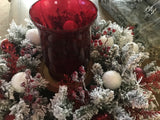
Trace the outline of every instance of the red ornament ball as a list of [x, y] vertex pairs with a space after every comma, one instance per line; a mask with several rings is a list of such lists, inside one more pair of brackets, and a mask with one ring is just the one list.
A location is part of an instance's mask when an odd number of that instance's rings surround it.
[[138, 67], [134, 69], [136, 70], [132, 71], [137, 74], [136, 75], [137, 80], [141, 79], [142, 77], [142, 81], [146, 76], [145, 73], [142, 68]]
[[74, 21], [70, 20], [69, 20], [65, 22], [63, 26], [63, 30], [73, 30], [78, 28], [78, 26]]

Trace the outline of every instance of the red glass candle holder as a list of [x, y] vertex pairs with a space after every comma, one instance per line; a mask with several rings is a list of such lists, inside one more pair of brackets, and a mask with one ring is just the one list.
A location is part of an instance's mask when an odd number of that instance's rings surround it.
[[47, 67], [51, 75], [54, 79], [59, 80], [63, 79], [64, 74], [70, 75], [82, 65], [87, 66], [88, 62], [89, 62], [90, 50], [90, 27], [94, 20], [96, 19], [97, 15], [97, 9], [93, 3], [88, 0], [41, 0], [32, 5], [32, 6], [29, 13], [32, 21], [36, 25], [39, 30], [40, 34], [42, 50], [44, 60]]

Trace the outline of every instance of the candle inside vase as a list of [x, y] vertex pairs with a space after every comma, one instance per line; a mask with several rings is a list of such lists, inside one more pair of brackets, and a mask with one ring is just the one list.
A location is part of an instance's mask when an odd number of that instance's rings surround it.
[[54, 79], [58, 80], [62, 80], [64, 75], [65, 74], [70, 75], [82, 65], [87, 66], [88, 62], [89, 62], [90, 46], [90, 27], [94, 20], [96, 19], [97, 15], [97, 10], [94, 4], [88, 0], [40, 0], [33, 5], [30, 10], [30, 16], [33, 22], [38, 28], [40, 33], [42, 50], [43, 56], [45, 63], [49, 70], [49, 72]]

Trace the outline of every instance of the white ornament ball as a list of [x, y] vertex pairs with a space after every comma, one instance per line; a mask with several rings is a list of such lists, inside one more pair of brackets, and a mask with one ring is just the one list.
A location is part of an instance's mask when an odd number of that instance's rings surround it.
[[113, 46], [114, 42], [113, 37], [107, 37], [104, 35], [100, 37], [101, 42], [102, 40], [103, 45], [107, 46], [105, 47], [109, 47]]
[[22, 86], [22, 83], [27, 83], [26, 74], [25, 72], [20, 72], [16, 74], [12, 77], [11, 82], [11, 84], [14, 89], [14, 91], [18, 92], [19, 93], [24, 93], [25, 88]]
[[115, 71], [108, 71], [104, 73], [102, 78], [104, 86], [106, 87], [104, 88], [108, 88], [113, 90], [119, 88], [121, 85], [122, 79], [119, 73]]
[[40, 35], [38, 29], [31, 29], [27, 31], [26, 34], [26, 39], [30, 40], [31, 42], [32, 43], [36, 45], [40, 45]]

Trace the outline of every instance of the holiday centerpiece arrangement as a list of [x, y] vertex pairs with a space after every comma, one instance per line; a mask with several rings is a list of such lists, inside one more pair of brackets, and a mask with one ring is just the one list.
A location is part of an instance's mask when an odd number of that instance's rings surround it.
[[87, 73], [84, 67], [80, 65], [79, 70], [73, 72], [72, 76], [65, 75], [63, 80], [61, 80], [58, 92], [55, 93], [47, 89], [49, 83], [46, 78], [43, 77], [43, 73], [41, 73], [42, 56], [40, 42], [39, 32], [29, 20], [27, 26], [18, 26], [13, 22], [12, 22], [6, 39], [2, 40], [1, 44], [0, 75], [0, 119], [9, 120], [64, 120], [119, 120], [156, 120], [160, 119], [160, 113], [157, 108], [159, 105], [155, 97], [155, 93], [159, 93], [160, 84], [160, 68], [156, 66], [154, 61], [146, 65], [142, 69], [142, 64], [145, 59], [149, 58], [149, 55], [141, 44], [133, 42], [133, 27], [124, 28], [115, 23], [109, 22], [102, 20], [92, 26], [92, 37], [91, 44], [90, 59], [92, 62], [92, 66], [90, 69], [92, 76], [90, 84], [86, 85], [84, 81]]
[[0, 46], [1, 50], [0, 59], [0, 119], [9, 120], [160, 120], [160, 111], [158, 111], [158, 102], [155, 96], [155, 94], [160, 92], [160, 67], [157, 66], [155, 61], [144, 65], [144, 60], [149, 58], [149, 53], [145, 52], [144, 46], [140, 43], [133, 42], [134, 34], [132, 26], [124, 28], [115, 23], [109, 21], [107, 22], [103, 20], [97, 21], [93, 24], [90, 32], [90, 27], [96, 18], [97, 16], [97, 10], [93, 3], [87, 0], [62, 0], [39, 0], [30, 8], [30, 15], [32, 22], [30, 20], [26, 20], [27, 24], [26, 26], [16, 25], [14, 21], [11, 24], [6, 39], [2, 40]]

